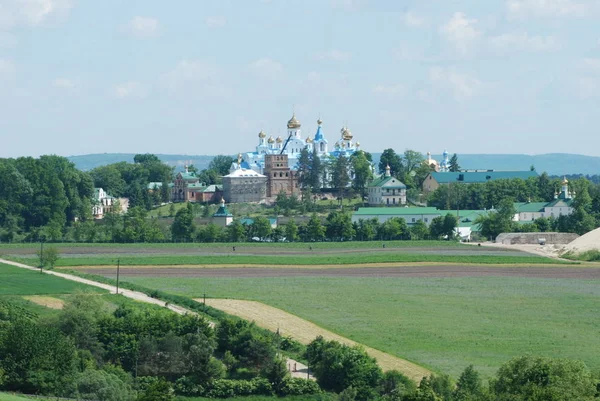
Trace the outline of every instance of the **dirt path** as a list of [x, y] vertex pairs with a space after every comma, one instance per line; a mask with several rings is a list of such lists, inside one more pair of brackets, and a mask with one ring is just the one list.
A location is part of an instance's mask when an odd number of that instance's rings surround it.
[[65, 304], [63, 300], [58, 298], [47, 296], [31, 295], [33, 296], [24, 296], [23, 298], [37, 304], [48, 308], [60, 310], [63, 309], [64, 305]]
[[[119, 288], [119, 294], [137, 301], [148, 303], [164, 307], [174, 312], [182, 315], [187, 314], [197, 315], [197, 313], [179, 306], [168, 303], [151, 297], [141, 292]], [[74, 275], [52, 271], [44, 270], [43, 273], [52, 275], [73, 281], [104, 289], [116, 295], [118, 289], [114, 286], [79, 277]], [[290, 368], [290, 372], [293, 377], [306, 377], [307, 367], [300, 362], [288, 358], [287, 363]], [[1, 263], [39, 272], [39, 269], [21, 263], [0, 259]], [[215, 322], [209, 321], [211, 327], [215, 326]], [[297, 369], [294, 371], [293, 367]]]
[[[211, 306], [250, 321], [254, 321], [261, 327], [274, 331], [278, 330], [282, 335], [289, 336], [306, 345], [320, 335], [329, 340], [334, 340], [351, 346], [362, 345], [320, 327], [310, 322], [279, 309], [254, 301], [223, 299], [206, 299], [207, 305]], [[363, 346], [367, 353], [376, 359], [380, 365], [385, 371], [395, 369], [410, 377], [418, 383], [424, 376], [428, 376], [432, 373], [424, 368], [413, 363], [369, 347]], [[203, 302], [199, 298], [195, 301]]]

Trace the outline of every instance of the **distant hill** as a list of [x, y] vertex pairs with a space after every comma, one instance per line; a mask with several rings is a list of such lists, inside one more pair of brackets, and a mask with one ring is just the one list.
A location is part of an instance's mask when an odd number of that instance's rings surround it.
[[[546, 172], [550, 175], [563, 175], [578, 174], [589, 175], [600, 174], [600, 157], [589, 156], [573, 154], [557, 153], [553, 154], [532, 155], [516, 154], [458, 154], [459, 164], [462, 169], [486, 169], [516, 171], [517, 170], [529, 170], [532, 164], [538, 173]], [[373, 153], [373, 159], [379, 162], [380, 153]], [[442, 159], [442, 155], [432, 155], [432, 158], [439, 161]]]
[[[459, 165], [465, 169], [521, 170], [528, 170], [533, 165], [539, 173], [546, 172], [550, 175], [561, 175], [580, 174], [589, 175], [600, 174], [600, 157], [588, 156], [574, 154], [556, 153], [554, 154], [531, 155], [517, 154], [459, 154]], [[68, 157], [79, 169], [87, 171], [99, 166], [125, 161], [132, 162], [135, 154], [116, 153], [80, 155]], [[192, 164], [200, 170], [206, 168], [214, 156], [206, 155], [174, 155], [156, 154], [162, 161], [181, 170], [186, 163]], [[374, 162], [378, 163], [381, 153], [373, 153]], [[433, 155], [434, 160], [441, 160], [441, 155]]]
[[[67, 158], [74, 163], [77, 168], [84, 171], [88, 171], [96, 167], [125, 161], [133, 164], [135, 154], [123, 153], [104, 153], [102, 154], [94, 154], [70, 156]], [[202, 155], [177, 155], [155, 154], [159, 159], [168, 165], [176, 167], [177, 171], [182, 170], [185, 164], [192, 164], [200, 170], [207, 168], [214, 156]]]

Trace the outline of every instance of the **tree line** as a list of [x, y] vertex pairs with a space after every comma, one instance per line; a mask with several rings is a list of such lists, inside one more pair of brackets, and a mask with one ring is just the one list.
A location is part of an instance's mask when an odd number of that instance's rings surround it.
[[174, 394], [215, 398], [251, 395], [301, 395], [321, 392], [316, 383], [305, 379], [292, 378], [281, 355], [281, 350], [300, 346], [291, 340], [258, 328], [253, 324], [242, 320], [223, 318], [214, 329], [205, 318], [193, 315], [178, 315], [169, 310], [151, 306], [122, 303], [113, 311], [108, 311], [100, 297], [85, 293], [76, 296], [68, 302], [58, 316], [41, 319], [10, 303], [0, 303], [0, 390], [104, 401], [137, 401], [171, 400]]
[[[58, 315], [42, 319], [22, 307], [4, 301], [0, 306], [0, 390], [42, 395], [106, 401], [135, 401], [173, 400], [175, 395], [214, 398], [224, 398], [255, 395], [272, 396], [304, 395], [307, 399], [341, 401], [590, 401], [600, 396], [600, 379], [581, 361], [526, 356], [515, 358], [503, 364], [486, 385], [474, 367], [469, 365], [455, 381], [446, 374], [433, 374], [416, 383], [396, 370], [383, 372], [375, 360], [359, 346], [352, 347], [318, 337], [305, 347], [289, 338], [260, 329], [244, 320], [221, 317], [214, 328], [204, 318], [193, 315], [178, 315], [166, 309], [124, 302], [112, 311], [107, 310], [100, 297], [83, 293], [73, 297]], [[305, 360], [316, 381], [291, 377], [282, 352], [295, 353]]]

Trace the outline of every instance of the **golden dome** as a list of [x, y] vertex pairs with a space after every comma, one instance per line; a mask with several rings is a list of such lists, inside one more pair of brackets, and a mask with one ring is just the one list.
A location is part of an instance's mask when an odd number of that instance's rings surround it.
[[563, 187], [564, 185], [568, 185], [569, 181], [565, 178], [567, 177], [565, 175], [562, 182]]
[[274, 140], [273, 136], [271, 136], [269, 137], [267, 142], [271, 144], [275, 142], [275, 138]]
[[283, 141], [282, 137], [280, 136], [279, 135], [276, 139], [277, 144], [278, 143], [282, 143]]
[[262, 139], [266, 137], [266, 133], [262, 130], [261, 130], [258, 135], [258, 137]]
[[342, 139], [346, 140], [350, 140], [354, 137], [353, 136], [350, 130], [346, 127], [343, 127], [341, 131], [342, 135]]
[[319, 118], [317, 121], [317, 124], [320, 125], [321, 125], [323, 121]]
[[360, 147], [360, 141], [359, 143], [357, 140], [356, 145], [357, 148]]
[[313, 143], [313, 139], [309, 136], [308, 136], [305, 142], [308, 143]]
[[292, 117], [288, 122], [287, 125], [288, 129], [296, 129], [301, 127], [301, 123], [296, 119], [295, 112]]

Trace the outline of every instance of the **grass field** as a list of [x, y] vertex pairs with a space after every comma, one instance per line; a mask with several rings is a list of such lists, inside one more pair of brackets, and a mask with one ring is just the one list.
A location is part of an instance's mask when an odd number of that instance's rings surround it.
[[29, 398], [24, 396], [16, 395], [15, 395], [11, 393], [0, 392], [0, 401], [30, 401], [34, 398]]
[[448, 373], [456, 377], [468, 364], [473, 364], [487, 376], [492, 375], [498, 367], [512, 357], [528, 354], [581, 359], [594, 369], [600, 368], [600, 348], [596, 346], [600, 330], [597, 324], [600, 281], [515, 278], [511, 277], [459, 278], [378, 278], [326, 277], [228, 278], [193, 279], [187, 278], [143, 277], [126, 280], [142, 285], [192, 297], [200, 297], [205, 290], [209, 297], [257, 300], [282, 309], [355, 341], [406, 359], [436, 371]]
[[57, 277], [4, 264], [0, 264], [0, 296], [5, 295], [39, 295], [68, 294], [80, 291], [104, 292], [106, 291]]
[[[321, 242], [307, 243], [303, 242], [283, 243], [267, 243], [253, 242], [231, 243], [135, 243], [129, 244], [107, 243], [61, 243], [45, 244], [48, 246], [76, 248], [104, 248], [127, 249], [149, 248], [162, 249], [191, 248], [208, 248], [212, 249], [217, 248], [231, 249], [232, 246], [270, 249], [307, 249], [310, 245], [314, 250], [323, 249], [362, 249], [367, 248], [380, 249], [385, 242], [387, 248], [398, 248], [419, 247], [424, 248], [455, 247], [459, 247], [471, 249], [473, 246], [451, 241], [350, 241], [348, 242]], [[34, 252], [40, 249], [40, 243], [18, 243], [14, 244], [0, 244], [0, 254], [10, 254], [10, 250], [21, 249], [30, 249]]]
[[[444, 263], [529, 265], [536, 264], [569, 264], [568, 262], [537, 256], [464, 255], [423, 254], [413, 253], [385, 253], [377, 254], [365, 252], [357, 254], [337, 255], [278, 255], [274, 256], [252, 255], [172, 255], [146, 256], [142, 254], [136, 256], [124, 255], [69, 257], [63, 257], [56, 262], [55, 267], [94, 266], [103, 266], [116, 265], [118, 259], [121, 266], [178, 265], [230, 265], [253, 266], [304, 266], [327, 265], [363, 265], [385, 263]], [[11, 259], [24, 263], [32, 264], [33, 259], [25, 257], [12, 257]]]

